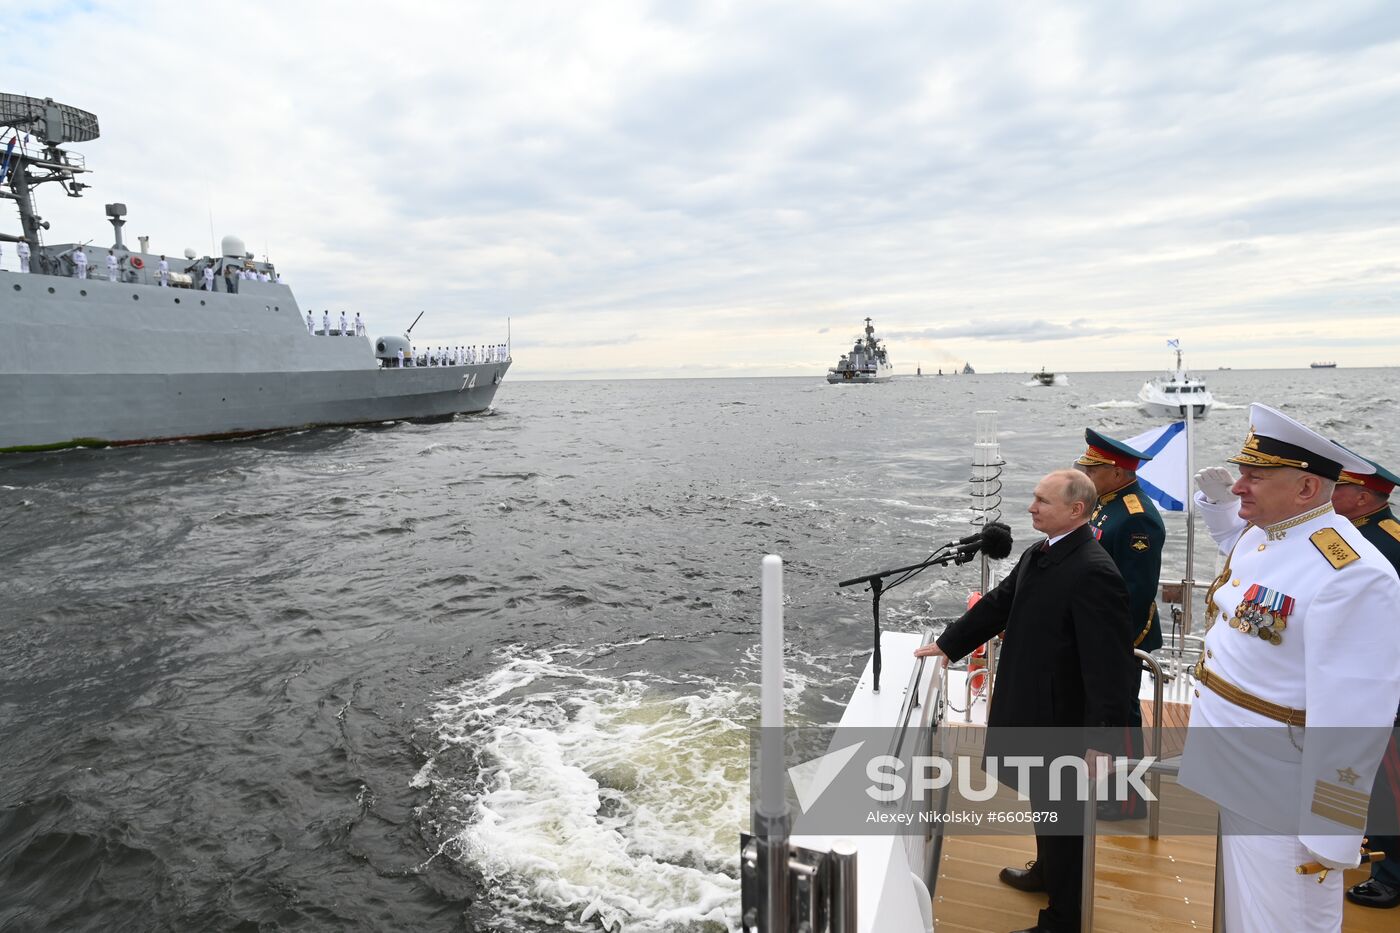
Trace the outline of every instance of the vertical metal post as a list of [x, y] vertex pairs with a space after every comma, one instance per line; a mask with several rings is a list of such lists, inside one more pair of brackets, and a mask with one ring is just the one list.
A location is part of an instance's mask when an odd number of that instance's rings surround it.
[[1225, 899], [1223, 853], [1223, 844], [1220, 821], [1218, 817], [1217, 826], [1214, 893], [1212, 921], [1212, 933], [1225, 933]]
[[757, 838], [758, 857], [757, 866], [761, 891], [759, 929], [764, 933], [786, 933], [789, 921], [789, 828], [783, 762], [783, 682], [782, 560], [774, 554], [763, 557], [761, 576], [762, 627], [760, 752], [759, 757], [759, 802], [754, 814], [754, 834]]
[[1182, 605], [1182, 639], [1177, 651], [1184, 652], [1186, 636], [1190, 634], [1193, 626], [1195, 513], [1193, 488], [1194, 480], [1194, 406], [1189, 404], [1185, 406], [1186, 412], [1185, 427], [1187, 446], [1185, 498], [1186, 538], [1187, 551], [1186, 556], [1186, 570], [1183, 582]]
[[[1163, 689], [1163, 674], [1160, 666], [1150, 654], [1140, 649], [1135, 649], [1134, 654], [1140, 665], [1145, 665], [1152, 678], [1153, 686], [1153, 742], [1152, 755], [1154, 764], [1160, 764], [1162, 751]], [[1150, 789], [1155, 799], [1148, 802], [1149, 838], [1154, 839], [1159, 838], [1160, 817], [1160, 774], [1155, 767], [1149, 775]]]
[[1080, 930], [1091, 931], [1093, 927], [1095, 887], [1096, 833], [1098, 794], [1097, 779], [1091, 777], [1087, 780], [1088, 790], [1084, 821], [1081, 897], [1081, 913]]
[[857, 851], [851, 840], [843, 838], [833, 841], [831, 849], [831, 872], [830, 933], [857, 933], [858, 917], [857, 876]]

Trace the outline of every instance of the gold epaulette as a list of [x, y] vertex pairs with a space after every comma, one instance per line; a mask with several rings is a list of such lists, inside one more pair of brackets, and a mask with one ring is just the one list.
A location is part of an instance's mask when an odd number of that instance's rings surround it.
[[1335, 529], [1330, 527], [1318, 530], [1311, 535], [1309, 539], [1319, 551], [1335, 569], [1339, 569], [1359, 559], [1359, 555], [1346, 543]]
[[1378, 527], [1397, 540], [1400, 540], [1400, 523], [1393, 519], [1384, 519], [1378, 523]]
[[1125, 506], [1130, 514], [1142, 514], [1145, 510], [1136, 494], [1130, 494], [1123, 497], [1123, 502]]

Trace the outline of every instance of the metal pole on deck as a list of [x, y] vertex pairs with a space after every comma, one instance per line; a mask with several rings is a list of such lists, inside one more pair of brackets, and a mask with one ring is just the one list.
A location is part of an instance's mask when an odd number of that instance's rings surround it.
[[1195, 536], [1194, 517], [1194, 495], [1192, 490], [1194, 481], [1194, 406], [1189, 404], [1185, 406], [1186, 413], [1185, 426], [1187, 445], [1185, 497], [1186, 537], [1186, 570], [1183, 582], [1182, 604], [1182, 637], [1179, 649], [1185, 651], [1185, 637], [1191, 633], [1193, 625], [1194, 579], [1194, 540]]
[[760, 748], [759, 753], [759, 802], [754, 814], [754, 833], [757, 842], [759, 882], [761, 891], [759, 929], [764, 933], [786, 933], [788, 926], [788, 879], [789, 821], [785, 790], [786, 778], [783, 760], [784, 701], [782, 559], [774, 554], [762, 559], [761, 583], [762, 627]]

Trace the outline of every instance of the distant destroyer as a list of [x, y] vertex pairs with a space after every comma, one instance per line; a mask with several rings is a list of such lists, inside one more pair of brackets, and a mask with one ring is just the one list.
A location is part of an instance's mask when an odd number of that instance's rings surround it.
[[45, 244], [41, 238], [50, 225], [35, 212], [33, 190], [54, 181], [71, 197], [81, 197], [88, 169], [83, 158], [60, 144], [94, 140], [99, 134], [96, 115], [46, 99], [0, 93], [0, 149], [4, 155], [0, 194], [18, 205], [22, 234], [0, 233], [0, 244], [13, 244], [22, 271], [0, 273], [0, 452], [194, 438], [229, 437], [307, 426], [438, 418], [487, 410], [511, 363], [508, 350], [470, 354], [460, 347], [416, 359], [406, 334], [369, 339], [325, 313], [312, 320], [268, 262], [256, 262], [237, 237], [224, 237], [220, 256], [165, 256], [123, 243], [124, 204], [105, 206], [116, 237], [111, 249], [85, 249], [86, 243]]
[[851, 383], [881, 383], [889, 381], [893, 375], [893, 367], [886, 350], [875, 335], [871, 317], [867, 317], [863, 338], [858, 337], [850, 351], [841, 357], [836, 366], [828, 371], [827, 380], [830, 384]]

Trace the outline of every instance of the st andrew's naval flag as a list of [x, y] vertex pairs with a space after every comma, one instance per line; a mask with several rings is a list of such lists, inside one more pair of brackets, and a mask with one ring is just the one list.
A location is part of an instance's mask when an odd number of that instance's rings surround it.
[[1184, 421], [1175, 421], [1126, 440], [1126, 444], [1153, 458], [1150, 462], [1143, 464], [1137, 472], [1139, 485], [1161, 508], [1170, 511], [1184, 511], [1189, 488], [1187, 475], [1188, 451]]

